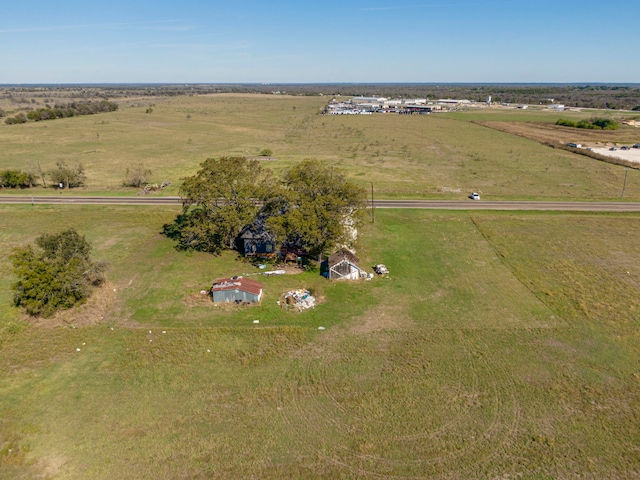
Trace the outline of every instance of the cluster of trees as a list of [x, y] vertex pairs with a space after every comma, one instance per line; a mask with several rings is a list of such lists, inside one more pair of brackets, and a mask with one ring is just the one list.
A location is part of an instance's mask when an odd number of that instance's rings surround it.
[[35, 239], [35, 248], [31, 245], [15, 248], [10, 256], [18, 281], [13, 285], [15, 306], [24, 308], [29, 315], [47, 317], [54, 315], [58, 310], [67, 309], [85, 301], [90, 295], [94, 287], [104, 283], [104, 272], [106, 265], [101, 262], [95, 262], [90, 259], [91, 246], [84, 236], [79, 234], [72, 228], [57, 234], [44, 234]]
[[204, 161], [196, 175], [186, 179], [180, 189], [184, 209], [173, 223], [164, 225], [164, 234], [178, 241], [177, 248], [217, 253], [224, 249], [234, 249], [238, 235], [243, 228], [260, 218], [266, 227], [278, 242], [295, 244], [305, 248], [311, 255], [320, 257], [338, 244], [350, 244], [353, 229], [359, 226], [366, 201], [366, 191], [346, 178], [342, 173], [316, 160], [306, 160], [290, 168], [278, 179], [271, 171], [263, 168], [257, 160], [248, 160], [243, 157], [223, 157], [218, 159], [210, 158]]
[[57, 104], [53, 107], [48, 106], [36, 110], [32, 110], [26, 113], [20, 113], [14, 116], [5, 119], [5, 123], [10, 124], [20, 124], [29, 121], [40, 121], [84, 115], [116, 111], [119, 107], [116, 103], [105, 100], [99, 101], [73, 102], [66, 104]]
[[[75, 99], [99, 98], [103, 99], [114, 98], [121, 99], [146, 97], [189, 96], [230, 92], [271, 94], [274, 90], [293, 95], [313, 95], [374, 96], [439, 99], [439, 98], [464, 98], [483, 102], [490, 94], [495, 102], [541, 104], [558, 103], [578, 107], [640, 110], [640, 89], [635, 85], [586, 85], [568, 84], [564, 85], [534, 84], [527, 85], [507, 84], [441, 84], [437, 85], [421, 83], [389, 84], [332, 84], [236, 84], [150, 85], [125, 86], [97, 85], [90, 87], [71, 86], [67, 87], [40, 87], [34, 88], [18, 87], [0, 88], [0, 98], [7, 98], [14, 103], [29, 103], [29, 97], [43, 98], [45, 102], [52, 97]], [[31, 98], [31, 103], [36, 103], [35, 99]]]
[[19, 189], [29, 188], [35, 186], [37, 182], [36, 176], [33, 174], [28, 172], [24, 172], [20, 170], [0, 170], [0, 188], [21, 188]]
[[86, 178], [83, 165], [79, 163], [74, 166], [68, 166], [65, 162], [61, 161], [56, 163], [56, 168], [49, 171], [49, 179], [56, 185], [61, 185], [65, 188], [75, 188], [84, 185], [85, 178]]
[[576, 121], [568, 119], [564, 119], [560, 118], [556, 123], [556, 125], [567, 126], [576, 128], [591, 129], [610, 130], [614, 130], [618, 129], [620, 125], [616, 120], [609, 118], [595, 118], [588, 120], [582, 120]]
[[[56, 163], [56, 168], [52, 169], [46, 173], [41, 171], [40, 176], [42, 180], [42, 186], [47, 188], [46, 176], [48, 176], [51, 182], [58, 188], [61, 184], [63, 188], [74, 188], [84, 185], [85, 178], [84, 167], [79, 163], [74, 166], [68, 166], [65, 162], [61, 161]], [[30, 172], [24, 172], [20, 170], [9, 169], [9, 170], [0, 171], [0, 188], [19, 188], [21, 189], [34, 187], [37, 183], [38, 176]]]

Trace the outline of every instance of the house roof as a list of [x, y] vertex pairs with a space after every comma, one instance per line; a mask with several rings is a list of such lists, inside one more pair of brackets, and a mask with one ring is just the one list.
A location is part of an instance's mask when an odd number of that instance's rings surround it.
[[246, 226], [242, 229], [239, 235], [240, 239], [253, 240], [257, 240], [265, 242], [274, 242], [276, 238], [274, 234], [267, 229], [264, 223], [255, 222]]
[[257, 240], [265, 242], [275, 242], [276, 236], [268, 229], [267, 220], [274, 215], [281, 215], [286, 212], [282, 209], [275, 211], [267, 211], [263, 208], [258, 214], [252, 223], [245, 225], [239, 233], [239, 239]]
[[359, 267], [359, 261], [358, 257], [356, 257], [354, 253], [345, 248], [344, 248], [339, 251], [331, 255], [328, 260], [328, 264], [329, 268], [336, 265], [344, 260], [346, 260]]
[[236, 278], [225, 278], [216, 280], [211, 288], [211, 292], [218, 291], [240, 290], [255, 295], [260, 295], [262, 291], [262, 283], [243, 277], [238, 277]]

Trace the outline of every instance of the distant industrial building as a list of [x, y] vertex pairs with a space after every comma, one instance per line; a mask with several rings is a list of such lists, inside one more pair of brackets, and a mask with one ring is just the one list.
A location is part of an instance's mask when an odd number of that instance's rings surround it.
[[387, 98], [381, 97], [366, 97], [363, 96], [359, 97], [355, 97], [351, 99], [351, 104], [372, 103], [381, 104], [388, 100]]
[[442, 104], [460, 105], [461, 104], [469, 104], [473, 103], [469, 100], [465, 99], [441, 99], [437, 100], [437, 103]]
[[[328, 104], [325, 110], [326, 114], [341, 115], [368, 114], [377, 113], [393, 113], [406, 114], [419, 113], [424, 114], [443, 110], [443, 105], [435, 105], [424, 98], [394, 99], [389, 99], [382, 97], [369, 97], [359, 96], [347, 101], [336, 101], [335, 99]], [[449, 101], [449, 103], [463, 103], [469, 101], [463, 100]]]

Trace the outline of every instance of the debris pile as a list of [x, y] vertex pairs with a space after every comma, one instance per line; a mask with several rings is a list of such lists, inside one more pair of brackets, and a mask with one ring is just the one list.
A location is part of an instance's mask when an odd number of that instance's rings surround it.
[[278, 270], [268, 271], [262, 273], [262, 275], [268, 276], [275, 275], [283, 275], [287, 272], [285, 270], [279, 269]]
[[387, 267], [383, 264], [378, 264], [374, 266], [374, 268], [375, 272], [380, 275], [387, 274], [389, 274], [389, 271]]
[[138, 192], [137, 196], [138, 195], [146, 195], [163, 189], [168, 186], [172, 185], [171, 181], [165, 180], [160, 185], [156, 184], [147, 184], [142, 191]]
[[309, 291], [305, 289], [300, 289], [298, 290], [292, 290], [288, 292], [284, 295], [284, 302], [287, 309], [290, 308], [298, 309], [299, 311], [315, 307], [316, 301], [315, 297], [311, 295]]

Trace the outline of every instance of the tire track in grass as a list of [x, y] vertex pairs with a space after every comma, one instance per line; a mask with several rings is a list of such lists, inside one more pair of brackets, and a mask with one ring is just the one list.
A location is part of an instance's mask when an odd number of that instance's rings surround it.
[[[436, 452], [427, 458], [394, 458], [393, 450], [408, 444], [403, 450], [422, 451], [421, 444], [427, 438], [435, 442], [449, 434], [459, 438], [465, 428], [477, 426], [477, 421], [472, 418], [475, 410], [470, 400], [455, 413], [455, 417], [436, 428], [409, 435], [401, 435], [388, 419], [378, 420], [353, 411], [335, 393], [329, 374], [331, 365], [312, 359], [305, 359], [301, 365], [301, 378], [292, 385], [282, 384], [280, 388], [279, 411], [292, 434], [323, 459], [357, 474], [385, 478], [420, 478], [456, 476], [466, 472], [473, 473], [497, 455], [499, 449], [490, 445], [508, 445], [517, 434], [520, 415], [514, 384], [506, 369], [487, 358], [491, 348], [481, 339], [487, 332], [470, 329], [454, 331], [459, 354], [452, 356], [457, 382], [452, 382], [454, 395], [471, 400], [481, 395], [480, 389], [482, 385], [479, 374], [491, 379], [485, 388], [488, 392], [485, 401], [490, 408], [484, 428], [470, 440], [464, 440], [464, 444], [445, 446], [449, 451], [441, 453]], [[341, 438], [347, 440], [373, 425], [388, 433], [385, 441], [391, 445], [389, 456], [359, 452], [346, 443], [335, 442]], [[430, 404], [424, 403], [399, 410], [405, 414], [412, 409], [429, 410]], [[289, 404], [293, 406], [295, 417], [285, 408]], [[448, 464], [456, 466], [455, 471], [446, 468]], [[286, 391], [293, 392], [290, 401]], [[380, 440], [374, 436], [372, 443]], [[462, 458], [468, 459], [463, 462], [458, 461]], [[427, 467], [432, 472], [424, 472]], [[403, 475], [396, 472], [407, 471]], [[303, 397], [305, 390], [309, 395]], [[400, 398], [393, 401], [404, 401]]]

